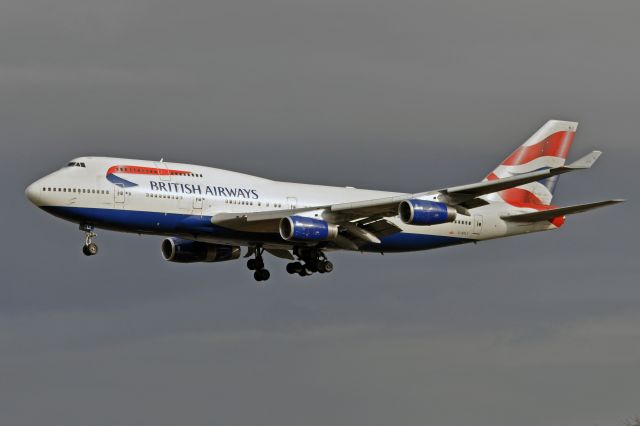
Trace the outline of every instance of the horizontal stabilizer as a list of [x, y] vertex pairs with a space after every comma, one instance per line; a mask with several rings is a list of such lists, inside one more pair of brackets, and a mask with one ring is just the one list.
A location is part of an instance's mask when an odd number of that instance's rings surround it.
[[500, 216], [503, 220], [511, 222], [534, 222], [548, 220], [569, 214], [573, 214], [588, 211], [593, 209], [615, 204], [625, 201], [621, 199], [613, 199], [615, 200], [610, 200], [572, 206], [557, 208], [546, 210], [528, 213]]
[[598, 159], [603, 153], [600, 151], [596, 150], [584, 156], [567, 166], [564, 167], [574, 169], [586, 169], [591, 168]]

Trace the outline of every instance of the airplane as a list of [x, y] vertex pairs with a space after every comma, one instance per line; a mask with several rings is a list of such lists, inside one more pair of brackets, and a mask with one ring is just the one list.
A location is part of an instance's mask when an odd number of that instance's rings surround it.
[[166, 261], [182, 263], [230, 261], [241, 257], [241, 247], [246, 247], [247, 268], [253, 271], [255, 280], [266, 281], [271, 276], [264, 263], [264, 252], [288, 260], [286, 272], [302, 276], [331, 272], [335, 268], [325, 253], [337, 250], [383, 253], [418, 251], [561, 228], [567, 215], [623, 202], [619, 199], [562, 207], [551, 205], [559, 175], [590, 168], [602, 153], [596, 150], [570, 164], [564, 165], [579, 123], [551, 119], [479, 182], [416, 193], [402, 193], [283, 182], [215, 168], [167, 162], [91, 156], [73, 159], [60, 169], [34, 182], [26, 188], [26, 197], [45, 212], [77, 224], [84, 233], [83, 253], [89, 257], [98, 254], [95, 229], [162, 236], [161, 253]]

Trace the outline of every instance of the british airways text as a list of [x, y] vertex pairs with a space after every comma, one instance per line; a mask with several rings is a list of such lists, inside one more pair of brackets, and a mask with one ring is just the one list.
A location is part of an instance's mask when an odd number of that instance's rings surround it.
[[216, 186], [193, 184], [188, 184], [169, 182], [163, 182], [151, 181], [150, 186], [151, 190], [171, 193], [194, 194], [227, 197], [241, 197], [247, 199], [258, 199], [259, 195], [255, 189], [237, 188], [232, 188], [224, 186]]

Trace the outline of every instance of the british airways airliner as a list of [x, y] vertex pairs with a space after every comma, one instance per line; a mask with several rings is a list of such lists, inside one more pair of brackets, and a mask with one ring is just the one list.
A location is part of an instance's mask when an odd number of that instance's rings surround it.
[[229, 261], [241, 257], [241, 247], [246, 247], [247, 268], [253, 270], [256, 281], [265, 281], [271, 276], [264, 263], [264, 252], [290, 261], [286, 267], [287, 272], [301, 276], [331, 272], [334, 267], [325, 254], [337, 250], [383, 253], [417, 251], [555, 229], [562, 226], [567, 215], [621, 202], [617, 199], [564, 207], [550, 205], [559, 174], [590, 168], [602, 153], [596, 150], [566, 166], [565, 161], [575, 135], [577, 122], [550, 120], [480, 182], [412, 194], [281, 182], [215, 168], [167, 162], [104, 157], [80, 157], [28, 186], [25, 193], [30, 201], [48, 213], [79, 225], [85, 235], [83, 253], [88, 256], [97, 255], [98, 247], [94, 241], [96, 228], [133, 233], [165, 236], [160, 248], [165, 260], [180, 263]]

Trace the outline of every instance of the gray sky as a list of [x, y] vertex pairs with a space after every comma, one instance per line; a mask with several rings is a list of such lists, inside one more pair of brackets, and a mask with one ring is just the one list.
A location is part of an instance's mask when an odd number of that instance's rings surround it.
[[[357, 0], [295, 1], [7, 0], [0, 2], [0, 113], [4, 242], [0, 247], [0, 424], [5, 425], [310, 425], [442, 425], [615, 425], [640, 412], [640, 295], [637, 239], [640, 85], [640, 4], [636, 1], [471, 1]], [[162, 261], [158, 238], [100, 232], [100, 255], [87, 260], [80, 251], [82, 234], [71, 224], [52, 218], [27, 203], [22, 192], [27, 184], [76, 156], [95, 154], [201, 163], [279, 179], [404, 191], [417, 191], [477, 181], [549, 118], [581, 121], [571, 157], [599, 148], [606, 153], [593, 170], [561, 178], [555, 201], [566, 204], [618, 197], [631, 199], [624, 205], [571, 217], [561, 231], [407, 255], [334, 254], [335, 273], [298, 280], [286, 274], [282, 260], [267, 259], [273, 277], [266, 286], [257, 285], [241, 262], [184, 266]]]

